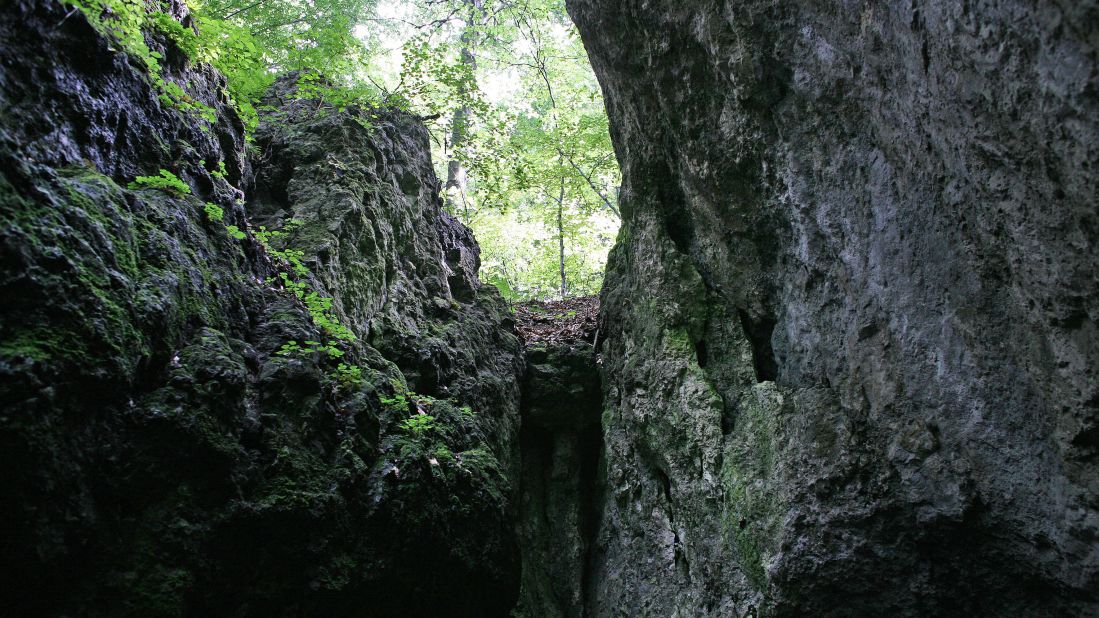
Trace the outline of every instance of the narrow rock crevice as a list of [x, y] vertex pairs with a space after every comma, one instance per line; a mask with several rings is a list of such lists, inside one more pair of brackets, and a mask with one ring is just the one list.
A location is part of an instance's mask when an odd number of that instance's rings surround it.
[[776, 381], [778, 374], [778, 365], [772, 345], [772, 338], [776, 322], [773, 318], [763, 316], [754, 318], [741, 308], [738, 313], [743, 330], [751, 345], [753, 365], [757, 382]]
[[[9, 474], [0, 476], [0, 607], [18, 616], [520, 616], [531, 618], [630, 616], [1093, 616], [1099, 614], [1099, 223], [1099, 74], [1095, 2], [858, 3], [815, 0], [567, 0], [604, 93], [622, 176], [622, 233], [609, 258], [602, 297], [510, 309], [497, 290], [478, 281], [479, 249], [470, 230], [443, 211], [427, 127], [409, 113], [296, 99], [294, 75], [281, 76], [263, 100], [253, 150], [216, 70], [187, 60], [164, 32], [148, 31], [147, 44], [164, 54], [163, 75], [212, 112], [206, 122], [164, 103], [143, 72], [77, 10], [53, 0], [9, 0], [0, 10], [0, 323], [0, 447]], [[185, 2], [165, 0], [160, 7], [185, 20]], [[134, 179], [159, 172], [168, 188]]]
[[597, 529], [602, 488], [600, 476], [603, 446], [600, 419], [602, 407], [601, 385], [594, 352], [587, 340], [550, 344], [539, 343], [528, 349], [521, 410], [519, 500], [518, 530], [523, 562], [522, 586], [518, 613], [523, 616], [577, 618], [588, 616], [587, 603], [594, 533]]

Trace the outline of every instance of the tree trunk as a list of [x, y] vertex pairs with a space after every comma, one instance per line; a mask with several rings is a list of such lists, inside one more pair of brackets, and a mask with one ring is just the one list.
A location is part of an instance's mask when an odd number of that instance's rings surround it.
[[566, 299], [568, 293], [565, 265], [565, 248], [563, 218], [563, 205], [565, 194], [565, 185], [564, 178], [562, 175], [560, 194], [557, 203], [557, 221], [559, 248], [559, 271], [561, 284], [560, 291], [562, 300]]
[[[446, 182], [444, 189], [446, 208], [453, 214], [457, 214], [460, 207], [465, 224], [469, 223], [468, 203], [466, 198], [467, 172], [458, 157], [458, 153], [468, 142], [472, 111], [467, 104], [455, 109], [452, 119]], [[478, 12], [482, 6], [480, 0], [470, 0], [470, 14], [461, 37], [460, 63], [468, 67], [471, 74], [475, 74], [477, 66], [476, 58], [472, 51], [475, 36], [473, 27]], [[462, 85], [459, 91], [459, 97], [463, 99], [471, 93], [469, 85]]]
[[[446, 204], [449, 211], [458, 216], [460, 207], [464, 212], [465, 223], [468, 223], [468, 208], [466, 200], [467, 172], [458, 157], [458, 152], [467, 144], [469, 116], [471, 112], [468, 107], [464, 106], [454, 110], [450, 135], [449, 154], [446, 183], [444, 189]], [[462, 49], [463, 60], [467, 55], [467, 50]]]

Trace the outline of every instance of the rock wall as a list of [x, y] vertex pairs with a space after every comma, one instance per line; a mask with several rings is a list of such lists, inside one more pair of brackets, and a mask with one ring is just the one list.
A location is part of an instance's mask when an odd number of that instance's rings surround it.
[[624, 224], [603, 291], [606, 486], [589, 607], [590, 615], [1093, 615], [1099, 611], [1099, 315], [1099, 7], [1093, 2], [872, 2], [787, 0], [568, 0], [604, 91], [624, 180], [621, 199]]
[[[147, 42], [164, 56], [165, 76], [217, 111], [214, 123], [164, 104], [135, 62], [77, 13], [51, 0], [12, 0], [0, 9], [0, 293], [0, 442], [5, 472], [0, 478], [0, 604], [12, 615], [123, 616], [504, 615], [519, 598], [519, 562], [511, 481], [518, 467], [519, 382], [524, 361], [506, 306], [495, 291], [477, 283], [478, 251], [469, 231], [441, 212], [426, 129], [406, 115], [292, 100], [288, 80], [275, 85], [249, 158], [241, 124], [223, 96], [223, 77], [191, 62], [169, 41], [151, 32]], [[332, 341], [305, 305], [329, 297], [333, 318], [350, 328], [356, 340], [336, 343], [344, 355], [282, 351], [289, 342]], [[184, 181], [187, 191], [127, 187], [137, 175], [155, 175], [163, 168]], [[296, 251], [310, 275], [294, 274], [286, 250]], [[289, 272], [305, 288], [299, 296], [280, 277]], [[181, 3], [173, 12], [187, 23]]]

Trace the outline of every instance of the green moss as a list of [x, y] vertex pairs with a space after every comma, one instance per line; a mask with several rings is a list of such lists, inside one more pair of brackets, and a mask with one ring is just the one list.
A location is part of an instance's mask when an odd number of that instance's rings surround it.
[[359, 572], [359, 563], [353, 557], [346, 555], [337, 555], [330, 560], [328, 564], [319, 568], [312, 582], [316, 589], [336, 591], [341, 590], [349, 584]]
[[0, 357], [12, 359], [24, 359], [38, 361], [48, 361], [64, 358], [76, 360], [88, 360], [87, 353], [82, 341], [71, 333], [67, 333], [63, 331], [44, 328], [39, 328], [16, 332], [10, 335], [6, 335], [0, 343]]
[[663, 336], [663, 341], [665, 350], [678, 356], [694, 357], [694, 346], [689, 333], [683, 328], [675, 328], [664, 331]]
[[775, 478], [775, 434], [777, 427], [777, 415], [783, 404], [782, 395], [772, 383], [758, 385], [743, 396], [733, 432], [730, 436], [721, 472], [725, 495], [722, 523], [724, 541], [733, 548], [741, 568], [748, 579], [758, 590], [765, 591], [767, 583], [764, 564], [768, 552], [772, 550], [781, 518], [781, 504]]
[[317, 476], [301, 478], [297, 476], [282, 476], [272, 479], [265, 487], [264, 495], [255, 503], [259, 508], [266, 509], [285, 510], [308, 509], [322, 504], [328, 501], [333, 495], [326, 490], [324, 482], [327, 478], [321, 470], [315, 470]]
[[437, 461], [446, 463], [454, 460], [454, 455], [445, 444], [437, 444], [433, 450], [432, 455]]
[[[384, 469], [388, 460], [401, 470], [401, 488], [411, 500], [425, 501], [422, 508], [436, 510], [442, 508], [454, 513], [466, 513], [471, 509], [493, 505], [501, 507], [508, 502], [510, 486], [497, 457], [488, 445], [477, 414], [469, 407], [452, 400], [438, 399], [404, 390], [382, 399], [387, 411], [389, 426], [382, 449], [389, 455], [378, 463]], [[394, 382], [394, 391], [403, 385], [398, 382]]]
[[194, 584], [194, 577], [189, 571], [160, 564], [152, 564], [147, 568], [131, 574], [135, 581], [129, 591], [130, 597], [126, 602], [128, 616], [155, 616], [172, 617], [186, 615], [185, 595]]
[[486, 445], [482, 444], [475, 448], [461, 452], [456, 457], [459, 469], [469, 474], [471, 480], [479, 490], [485, 492], [492, 502], [502, 505], [507, 503], [510, 485], [502, 470], [498, 459]]
[[[46, 295], [64, 298], [73, 307], [71, 331], [55, 319], [49, 331], [32, 325], [22, 332], [6, 333], [5, 353], [42, 360], [53, 357], [71, 358], [92, 341], [101, 341], [111, 348], [111, 356], [122, 363], [148, 351], [141, 334], [134, 327], [126, 288], [139, 273], [135, 239], [132, 234], [132, 217], [127, 209], [120, 189], [108, 178], [86, 167], [62, 169], [52, 194], [56, 201], [37, 206], [21, 199], [14, 202], [15, 209], [7, 212], [6, 218], [25, 243], [61, 267], [52, 273], [37, 273], [35, 283]], [[35, 307], [27, 307], [27, 322], [35, 322]]]

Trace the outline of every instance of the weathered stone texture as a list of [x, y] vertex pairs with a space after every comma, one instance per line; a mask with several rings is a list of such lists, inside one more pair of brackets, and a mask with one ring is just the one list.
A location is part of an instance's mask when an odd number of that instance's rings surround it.
[[[0, 396], [0, 530], [0, 604], [9, 615], [96, 616], [504, 615], [519, 597], [519, 565], [511, 468], [518, 468], [519, 381], [524, 358], [500, 295], [476, 281], [477, 249], [469, 231], [442, 213], [425, 128], [405, 115], [289, 100], [285, 80], [274, 88], [249, 163], [242, 126], [222, 92], [223, 78], [208, 68], [196, 67], [168, 42], [149, 33], [150, 45], [163, 52], [166, 74], [219, 114], [211, 125], [160, 102], [146, 75], [78, 13], [54, 1], [16, 0], [0, 8]], [[301, 224], [271, 246], [300, 249], [312, 276], [296, 277], [332, 300], [336, 314], [357, 336], [338, 360], [321, 353], [280, 355], [284, 343], [326, 339], [300, 300], [278, 283], [283, 265], [251, 237], [233, 238], [226, 224], [248, 231], [285, 226], [292, 217]], [[126, 186], [135, 176], [153, 174], [168, 169], [191, 187], [191, 195]], [[401, 425], [421, 411], [435, 420], [419, 432]], [[339, 374], [338, 362], [360, 369], [361, 383]], [[224, 222], [207, 214], [207, 201], [224, 209]]]
[[604, 91], [623, 178], [624, 225], [604, 290], [607, 494], [598, 541], [603, 560], [593, 576], [593, 615], [729, 615], [754, 609], [773, 615], [1006, 615], [1094, 615], [1099, 609], [1099, 329], [1099, 10], [1095, 2], [941, 2], [569, 0]]

